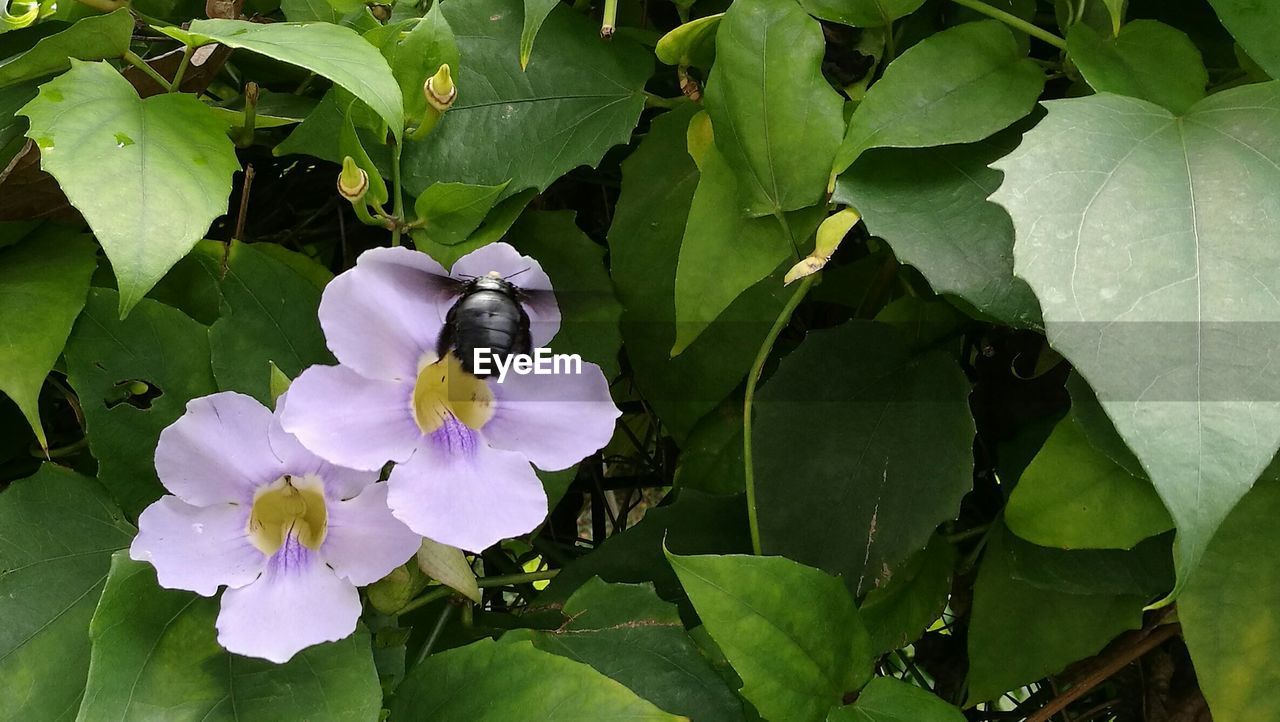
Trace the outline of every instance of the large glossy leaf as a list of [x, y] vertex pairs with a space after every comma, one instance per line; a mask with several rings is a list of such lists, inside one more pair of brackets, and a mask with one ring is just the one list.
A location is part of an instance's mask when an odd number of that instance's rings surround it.
[[1280, 5], [1262, 0], [1209, 0], [1221, 21], [1253, 60], [1272, 77], [1280, 76], [1280, 37], [1274, 30], [1280, 23]]
[[46, 439], [39, 415], [38, 400], [45, 378], [60, 355], [73, 324], [84, 304], [95, 262], [96, 248], [89, 239], [73, 231], [49, 227], [29, 236], [18, 246], [0, 252], [0, 330], [0, 388], [0, 392], [10, 397], [23, 413], [43, 447]]
[[404, 113], [400, 90], [385, 60], [377, 50], [352, 29], [328, 23], [277, 23], [263, 24], [240, 20], [212, 19], [193, 21], [187, 34], [173, 33], [180, 39], [193, 44], [203, 44], [216, 41], [233, 48], [239, 48], [304, 68], [329, 79], [361, 100], [385, 122], [392, 133], [398, 135], [403, 131]]
[[[208, 329], [212, 368], [219, 390], [232, 390], [251, 395], [270, 408], [273, 404], [270, 389], [271, 368], [273, 364], [289, 378], [294, 378], [310, 365], [334, 363], [316, 317], [321, 291], [308, 279], [285, 263], [260, 251], [257, 246], [234, 242], [225, 250], [226, 256], [201, 253], [199, 259], [209, 274], [218, 280], [221, 297], [221, 317]], [[295, 253], [297, 263], [315, 263]]]
[[[673, 301], [678, 259], [690, 207], [700, 172], [686, 150], [686, 132], [695, 108], [687, 107], [659, 116], [636, 151], [623, 162], [623, 187], [609, 233], [612, 278], [623, 308], [622, 333], [637, 385], [677, 441], [683, 439], [701, 417], [717, 406], [741, 381], [790, 291], [767, 279], [741, 294], [697, 340], [674, 359], [669, 354], [678, 332]], [[721, 221], [738, 219], [738, 214], [731, 212]]]
[[938, 350], [913, 357], [898, 332], [880, 323], [852, 322], [836, 329], [813, 333], [780, 366], [759, 392], [753, 438], [757, 504], [762, 548], [841, 575], [857, 596], [887, 581], [895, 567], [926, 546], [937, 525], [956, 516], [961, 498], [972, 488], [974, 423], [968, 409], [969, 383], [952, 357]]
[[98, 484], [61, 467], [47, 463], [32, 477], [15, 482], [0, 495], [0, 616], [4, 621], [0, 626], [0, 716], [12, 720], [72, 720], [81, 696], [89, 666], [90, 641], [87, 628], [108, 571], [111, 553], [127, 545], [135, 532]]
[[878, 677], [870, 682], [860, 693], [857, 700], [851, 705], [834, 709], [827, 718], [827, 722], [961, 722], [966, 719], [959, 709], [921, 688], [894, 678]]
[[1109, 92], [1148, 100], [1177, 113], [1184, 112], [1204, 96], [1209, 77], [1199, 51], [1185, 33], [1162, 23], [1151, 20], [1138, 20], [1125, 25], [1117, 37], [1105, 37], [1084, 22], [1073, 26], [1067, 38], [1070, 57], [1091, 87], [1100, 92]]
[[1146, 101], [1106, 95], [1048, 103], [1049, 116], [1027, 135], [1017, 151], [996, 163], [1006, 180], [993, 199], [1008, 208], [1017, 230], [1014, 267], [1039, 296], [1050, 342], [1093, 387], [1120, 435], [1141, 461], [1177, 525], [1180, 581], [1192, 571], [1217, 526], [1270, 461], [1280, 443], [1280, 373], [1265, 362], [1280, 345], [1280, 248], [1273, 241], [1280, 227], [1280, 118], [1270, 109], [1280, 102], [1280, 83], [1240, 87], [1211, 96], [1180, 117]]
[[343, 640], [308, 648], [284, 665], [230, 654], [218, 646], [214, 624], [219, 602], [187, 592], [159, 588], [151, 565], [131, 561], [123, 551], [112, 558], [110, 575], [90, 629], [93, 647], [88, 683], [78, 719], [84, 722], [145, 718], [195, 722], [300, 719], [327, 720], [375, 720], [381, 707], [381, 693], [374, 667], [368, 632], [361, 630]]
[[872, 654], [866, 631], [844, 583], [822, 572], [781, 557], [743, 556], [680, 556], [668, 553], [668, 557], [703, 624], [743, 681], [742, 695], [754, 705], [764, 719], [783, 721], [822, 720], [831, 707], [841, 703], [845, 694], [860, 687], [870, 675]]
[[25, 80], [37, 78], [69, 69], [71, 59], [88, 60], [119, 57], [128, 49], [134, 22], [128, 8], [121, 8], [105, 15], [87, 17], [57, 33], [41, 38], [29, 49], [0, 61], [0, 88]]
[[874, 147], [919, 147], [972, 142], [984, 139], [1030, 113], [1045, 83], [1043, 71], [1024, 54], [1013, 34], [999, 21], [987, 20], [965, 24], [931, 35], [895, 59], [866, 95], [850, 119], [848, 130], [837, 154], [834, 170], [840, 174], [865, 150]]
[[643, 87], [652, 69], [652, 60], [640, 46], [620, 37], [602, 44], [593, 22], [562, 5], [553, 9], [540, 29], [539, 44], [557, 49], [521, 70], [518, 55], [523, 13], [520, 0], [456, 0], [441, 7], [457, 36], [461, 58], [457, 100], [424, 142], [407, 144], [403, 163], [407, 192], [418, 194], [435, 181], [448, 181], [492, 185], [511, 180], [503, 194], [507, 197], [527, 188], [544, 189], [555, 179], [579, 165], [596, 165], [611, 146], [627, 141], [643, 107]]
[[110, 259], [120, 290], [120, 313], [125, 315], [177, 260], [186, 254], [207, 230], [212, 220], [225, 211], [233, 172], [240, 167], [221, 119], [191, 95], [175, 93], [140, 99], [130, 83], [106, 63], [73, 62], [71, 70], [41, 87], [39, 95], [19, 111], [31, 120], [27, 134], [41, 149], [41, 168], [53, 175], [72, 204], [82, 213]]
[[974, 588], [973, 607], [968, 636], [969, 666], [969, 702], [986, 701], [1060, 670], [1072, 662], [1096, 653], [1110, 640], [1123, 631], [1141, 627], [1144, 596], [1132, 596], [1071, 594], [1039, 588], [1013, 577], [1013, 563], [1004, 540], [1005, 530], [997, 529], [987, 547]]
[[1129, 549], [1143, 539], [1171, 529], [1173, 523], [1149, 480], [1116, 433], [1114, 427], [1082, 380], [1072, 376], [1072, 412], [1056, 426], [1047, 441], [1021, 475], [1005, 508], [1005, 522], [1019, 536], [1038, 545], [1075, 549], [1106, 548]]
[[1252, 489], [1228, 517], [1206, 551], [1203, 564], [1179, 598], [1178, 615], [1195, 666], [1197, 678], [1215, 719], [1220, 722], [1274, 722], [1280, 719], [1280, 701], [1270, 692], [1280, 686], [1280, 669], [1274, 664], [1272, 651], [1280, 640], [1280, 615], [1274, 601], [1280, 593], [1280, 555], [1273, 553], [1280, 541], [1280, 529], [1275, 522], [1280, 516], [1280, 480], [1265, 480]]
[[686, 633], [676, 607], [659, 599], [650, 585], [608, 584], [594, 577], [585, 584], [564, 604], [562, 612], [568, 621], [557, 629], [527, 634], [535, 647], [591, 666], [668, 712], [697, 720], [743, 720], [742, 704], [735, 692], [729, 688]]
[[706, 86], [705, 104], [715, 129], [715, 144], [723, 153], [738, 188], [738, 208], [747, 215], [758, 216], [808, 207], [818, 202], [825, 192], [831, 162], [842, 136], [842, 99], [821, 74], [825, 45], [821, 26], [795, 3], [766, 0], [740, 0], [731, 5], [720, 22], [716, 38], [716, 59]]
[[878, 27], [890, 25], [893, 21], [912, 13], [923, 4], [925, 0], [801, 0], [800, 5], [808, 13], [827, 21], [858, 27]]
[[523, 253], [537, 259], [551, 279], [562, 316], [561, 326], [550, 346], [556, 353], [578, 353], [585, 360], [600, 365], [607, 378], [612, 379], [619, 373], [618, 356], [622, 341], [619, 328], [621, 311], [604, 263], [604, 249], [584, 234], [576, 225], [571, 212], [528, 212], [511, 229], [512, 244]]
[[391, 704], [392, 718], [409, 720], [448, 719], [503, 722], [515, 719], [562, 720], [566, 722], [598, 718], [602, 713], [609, 718], [642, 721], [674, 721], [682, 719], [664, 712], [616, 681], [579, 662], [536, 649], [532, 643], [525, 641], [501, 643], [486, 639], [433, 655], [411, 669]]
[[117, 294], [111, 290], [91, 288], [85, 309], [73, 329], [66, 348], [68, 378], [79, 397], [84, 413], [90, 448], [99, 465], [99, 479], [132, 517], [164, 493], [153, 467], [155, 447], [161, 430], [181, 416], [188, 400], [217, 391], [210, 365], [207, 329], [175, 309], [145, 298], [125, 322], [117, 319]]
[[1002, 323], [1017, 327], [1037, 327], [1041, 322], [1038, 303], [1026, 283], [1013, 275], [1014, 226], [1006, 211], [986, 198], [1000, 186], [1001, 174], [986, 167], [1016, 147], [1020, 135], [1009, 130], [983, 142], [924, 149], [880, 149], [865, 153], [838, 180], [833, 198], [856, 209], [863, 216], [869, 232], [887, 240], [899, 261], [917, 267], [937, 293], [953, 295]]
[[775, 217], [745, 217], [740, 212], [739, 177], [717, 148], [707, 148], [701, 168], [702, 172], [693, 199], [680, 248], [675, 283], [676, 338], [670, 352], [673, 356], [681, 354], [742, 294], [775, 271], [785, 261], [794, 259], [810, 250], [805, 244], [825, 214], [825, 207], [818, 206]]

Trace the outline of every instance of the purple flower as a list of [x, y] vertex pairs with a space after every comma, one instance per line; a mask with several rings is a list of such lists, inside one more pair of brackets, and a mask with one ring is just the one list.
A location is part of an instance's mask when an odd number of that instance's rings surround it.
[[190, 401], [183, 416], [161, 433], [156, 453], [156, 468], [161, 481], [170, 492], [143, 511], [129, 556], [154, 565], [161, 586], [211, 596], [225, 584], [217, 626], [219, 643], [231, 652], [282, 663], [307, 646], [344, 638], [354, 631], [362, 608], [356, 587], [377, 581], [413, 556], [421, 539], [391, 515], [386, 505], [387, 485], [376, 482], [378, 474], [333, 466], [312, 454], [282, 429], [275, 415], [251, 397], [225, 391]]
[[500, 540], [532, 531], [547, 515], [546, 494], [530, 463], [544, 470], [565, 469], [608, 443], [620, 412], [611, 400], [608, 382], [598, 366], [583, 362], [580, 373], [545, 375], [508, 374], [503, 383], [466, 374], [452, 352], [441, 358], [435, 353], [446, 315], [458, 296], [460, 280], [494, 274], [513, 279], [524, 291], [534, 347], [543, 347], [559, 329], [560, 317], [549, 279], [537, 262], [500, 243], [485, 246], [456, 261], [450, 274], [426, 254], [402, 248], [378, 248], [363, 253], [355, 267], [334, 279], [325, 290], [318, 314], [329, 345], [341, 365], [310, 367], [293, 382], [281, 422], [309, 449], [331, 462], [358, 469], [378, 469], [389, 460], [397, 463], [389, 478], [389, 504], [394, 514], [415, 532], [441, 543], [478, 553]]

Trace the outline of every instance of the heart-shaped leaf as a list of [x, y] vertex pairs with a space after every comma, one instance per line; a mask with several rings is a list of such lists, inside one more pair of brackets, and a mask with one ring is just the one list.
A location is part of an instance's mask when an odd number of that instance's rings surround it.
[[37, 78], [65, 70], [70, 67], [70, 59], [89, 60], [118, 57], [128, 49], [134, 24], [132, 15], [127, 8], [121, 8], [105, 15], [87, 17], [59, 32], [40, 39], [29, 49], [0, 61], [0, 88], [25, 80]]
[[1015, 152], [993, 166], [1005, 172], [1005, 183], [992, 198], [1008, 209], [1016, 227], [1015, 267], [1040, 299], [1049, 340], [1090, 383], [1121, 436], [1142, 463], [1178, 527], [1180, 585], [1192, 571], [1217, 526], [1272, 459], [1280, 442], [1280, 369], [1266, 362], [1280, 347], [1280, 217], [1280, 118], [1271, 108], [1280, 100], [1280, 82], [1241, 87], [1215, 94], [1181, 117], [1146, 101], [1106, 95], [1047, 103], [1049, 113]]
[[1184, 112], [1202, 98], [1209, 78], [1199, 51], [1186, 34], [1159, 21], [1139, 20], [1126, 24], [1115, 38], [1106, 38], [1088, 25], [1082, 23], [1073, 26], [1067, 38], [1070, 57], [1091, 87], [1100, 92], [1109, 92], [1148, 100], [1176, 112]]
[[213, 220], [225, 211], [233, 172], [240, 167], [222, 119], [193, 96], [173, 92], [141, 100], [127, 80], [105, 62], [87, 63], [73, 60], [71, 70], [40, 87], [39, 95], [19, 111], [31, 120], [27, 135], [40, 147], [42, 168], [53, 175], [74, 207], [82, 213], [111, 262], [120, 292], [120, 313], [123, 318], [161, 277], [201, 239]]

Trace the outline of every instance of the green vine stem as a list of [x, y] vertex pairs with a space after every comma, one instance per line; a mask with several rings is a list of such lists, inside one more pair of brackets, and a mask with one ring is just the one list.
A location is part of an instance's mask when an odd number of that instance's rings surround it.
[[[538, 571], [525, 573], [484, 577], [477, 580], [477, 586], [482, 589], [496, 587], [516, 585], [553, 579], [561, 571], [557, 569], [547, 569]], [[403, 615], [427, 605], [439, 599], [447, 597], [456, 593], [453, 589], [445, 586], [439, 586], [412, 600], [396, 612], [397, 616]]]
[[184, 50], [183, 56], [175, 73], [174, 78], [169, 87], [168, 92], [179, 92], [181, 83], [189, 67], [195, 48], [191, 46], [186, 46]]
[[950, 0], [955, 3], [1005, 23], [1011, 27], [1024, 32], [1064, 51], [1068, 49], [1064, 39], [1010, 13], [991, 6], [979, 0]]
[[799, 285], [779, 314], [760, 348], [754, 361], [748, 377], [744, 400], [743, 437], [743, 456], [745, 487], [747, 498], [748, 516], [753, 553], [757, 555], [762, 554], [755, 492], [752, 447], [752, 414], [756, 387], [766, 361], [778, 337], [789, 322], [793, 313], [807, 293], [819, 274], [813, 274], [802, 279]]
[[137, 68], [149, 77], [167, 92], [171, 92], [173, 88], [171, 84], [142, 58], [130, 50], [126, 50], [122, 56], [125, 61]]
[[401, 145], [393, 138], [391, 142], [391, 158], [393, 205], [393, 215], [396, 222], [392, 229], [391, 245], [395, 247], [400, 245], [405, 219], [403, 205], [403, 195], [401, 181]]

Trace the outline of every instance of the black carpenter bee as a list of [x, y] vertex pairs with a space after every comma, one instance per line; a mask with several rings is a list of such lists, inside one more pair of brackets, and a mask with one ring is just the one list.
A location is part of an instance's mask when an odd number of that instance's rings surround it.
[[485, 348], [492, 359], [505, 359], [517, 354], [532, 354], [532, 339], [530, 331], [530, 319], [523, 305], [527, 295], [518, 286], [494, 272], [462, 282], [459, 292], [460, 296], [448, 312], [437, 345], [437, 354], [441, 357], [451, 350], [460, 362], [463, 369], [482, 378], [490, 377], [494, 373], [476, 374], [474, 368], [475, 350]]

